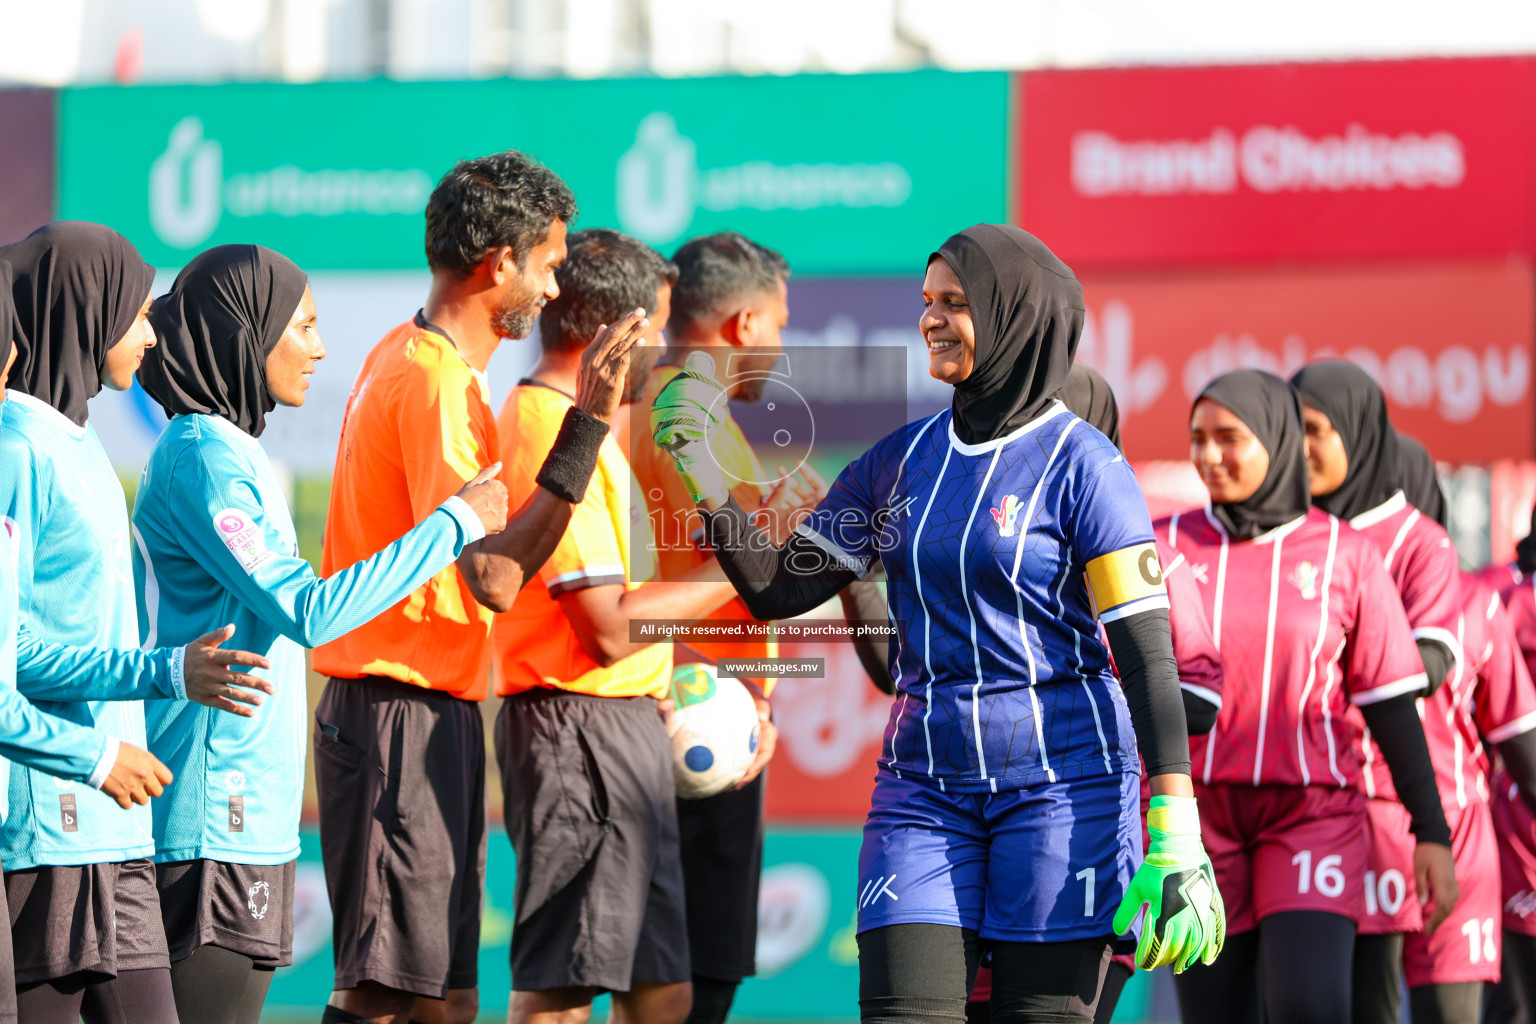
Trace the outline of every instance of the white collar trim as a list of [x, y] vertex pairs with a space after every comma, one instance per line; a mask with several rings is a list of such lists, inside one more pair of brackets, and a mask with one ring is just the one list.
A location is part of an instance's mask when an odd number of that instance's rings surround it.
[[43, 419], [77, 439], [86, 437], [87, 428], [83, 425], [78, 425], [48, 404], [34, 396], [12, 389], [6, 389], [6, 401], [18, 403]]
[[[1248, 542], [1258, 544], [1275, 542], [1282, 539], [1297, 529], [1306, 521], [1308, 514], [1303, 514], [1297, 518], [1273, 528], [1253, 538]], [[1204, 509], [1205, 516], [1210, 525], [1224, 537], [1229, 536], [1220, 522], [1214, 517], [1209, 504]]]
[[961, 441], [956, 434], [952, 414], [948, 423], [948, 434], [951, 447], [960, 454], [969, 456], [989, 454], [1011, 442], [1018, 439], [1067, 409], [1058, 398], [1042, 413], [1007, 435], [977, 444], [967, 444]]
[[1363, 529], [1384, 521], [1405, 508], [1407, 503], [1403, 490], [1398, 490], [1391, 497], [1381, 504], [1354, 517], [1348, 521], [1350, 526], [1356, 529]]

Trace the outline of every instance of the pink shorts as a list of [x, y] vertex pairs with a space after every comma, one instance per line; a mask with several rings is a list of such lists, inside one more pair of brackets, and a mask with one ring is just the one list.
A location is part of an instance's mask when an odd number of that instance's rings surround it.
[[1358, 922], [1363, 912], [1363, 881], [1367, 851], [1365, 797], [1356, 790], [1325, 787], [1197, 785], [1195, 789], [1201, 817], [1204, 845], [1212, 861], [1227, 912], [1228, 932], [1234, 934], [1254, 929], [1263, 918], [1285, 911], [1312, 910], [1338, 914]]
[[1501, 772], [1492, 781], [1491, 812], [1498, 849], [1501, 883], [1501, 900], [1503, 907], [1503, 928], [1519, 934], [1536, 936], [1536, 820], [1507, 775]]
[[1460, 897], [1450, 915], [1431, 936], [1418, 932], [1407, 934], [1404, 949], [1405, 976], [1409, 987], [1479, 981], [1494, 982], [1499, 980], [1502, 945], [1499, 921], [1501, 897], [1498, 876], [1498, 851], [1490, 808], [1479, 802], [1472, 802], [1454, 819], [1452, 844]]
[[1416, 841], [1409, 830], [1411, 818], [1405, 807], [1396, 800], [1370, 798], [1366, 801], [1369, 826], [1369, 841], [1364, 890], [1364, 915], [1360, 918], [1359, 934], [1367, 935], [1420, 932], [1423, 926], [1421, 909], [1417, 898], [1413, 860]]

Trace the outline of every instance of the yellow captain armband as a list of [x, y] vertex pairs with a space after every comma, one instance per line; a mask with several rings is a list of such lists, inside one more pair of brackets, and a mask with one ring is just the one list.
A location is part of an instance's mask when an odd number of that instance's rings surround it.
[[1087, 563], [1086, 578], [1090, 594], [1100, 620], [1107, 623], [1123, 617], [1154, 609], [1169, 607], [1162, 571], [1154, 544], [1149, 543], [1121, 549], [1101, 556]]

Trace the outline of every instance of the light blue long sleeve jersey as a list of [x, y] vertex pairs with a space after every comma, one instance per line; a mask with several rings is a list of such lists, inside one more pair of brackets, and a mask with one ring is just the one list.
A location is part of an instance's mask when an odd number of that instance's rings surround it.
[[323, 644], [371, 620], [452, 562], [485, 532], [479, 519], [462, 499], [450, 498], [415, 528], [374, 556], [323, 580], [300, 555], [282, 484], [258, 441], [220, 416], [186, 415], [171, 419], [143, 471], [133, 514], [136, 544], [134, 561], [145, 603], [146, 643], [180, 643], [231, 622], [240, 648], [266, 655], [275, 692], [249, 720], [194, 705], [156, 702], [149, 707], [150, 750], [174, 771], [178, 781], [153, 803], [157, 861], [165, 862], [203, 858], [242, 864], [278, 864], [296, 858], [308, 731], [304, 648]]
[[[146, 744], [142, 697], [174, 697], [181, 687], [182, 651], [140, 652], [125, 494], [93, 429], [79, 426], [37, 399], [11, 390], [0, 408], [0, 513], [13, 543], [19, 630], [6, 630], [5, 643], [16, 642], [18, 691], [45, 713], [142, 747]], [[101, 782], [117, 752], [110, 739], [86, 735], [77, 757], [11, 770], [8, 789], [9, 816], [0, 830], [0, 859], [8, 871], [32, 867], [111, 863], [150, 856], [154, 852], [150, 808], [139, 806], [126, 810], [84, 782]], [[107, 657], [60, 647], [113, 649]]]

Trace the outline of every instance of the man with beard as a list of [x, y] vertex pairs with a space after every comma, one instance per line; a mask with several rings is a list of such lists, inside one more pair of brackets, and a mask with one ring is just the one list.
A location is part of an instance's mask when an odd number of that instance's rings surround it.
[[[313, 668], [329, 678], [316, 711], [314, 736], [322, 850], [334, 919], [335, 983], [323, 1022], [470, 1024], [478, 1013], [477, 961], [486, 846], [483, 725], [477, 703], [487, 696], [494, 612], [506, 611], [558, 542], [588, 485], [621, 395], [631, 349], [648, 326], [640, 309], [605, 326], [579, 356], [569, 387], [574, 396], [557, 432], [532, 457], [542, 465], [503, 532], [468, 545], [457, 561], [365, 626], [314, 650]], [[511, 151], [460, 163], [439, 182], [426, 207], [426, 249], [433, 281], [423, 310], [385, 336], [366, 358], [349, 400], [335, 466], [321, 570], [327, 577], [378, 552], [497, 460], [501, 450], [484, 370], [502, 337], [526, 337], [545, 302], [559, 294], [554, 271], [566, 257], [566, 225], [575, 215], [575, 200], [558, 175]]]
[[[651, 582], [653, 561], [639, 488], [617, 441], [605, 440], [592, 482], [554, 551], [496, 628], [496, 691], [505, 698], [496, 725], [496, 751], [503, 778], [505, 821], [518, 866], [511, 958], [513, 990], [510, 1019], [518, 1024], [552, 1024], [587, 1011], [596, 993], [612, 992], [615, 1016], [639, 1024], [681, 1024], [690, 1005], [690, 968], [670, 745], [656, 702], [667, 694], [673, 668], [671, 643], [631, 642], [630, 622], [638, 619], [695, 620], [734, 593], [712, 561], [671, 582]], [[498, 420], [510, 505], [515, 506], [536, 487], [537, 458], [572, 402], [579, 353], [592, 333], [637, 307], [650, 310], [644, 345], [633, 350], [629, 381], [642, 381], [660, 349], [677, 268], [641, 242], [612, 230], [594, 229], [570, 235], [567, 261], [554, 272], [560, 293], [547, 305], [541, 323], [542, 358], [509, 396]]]

